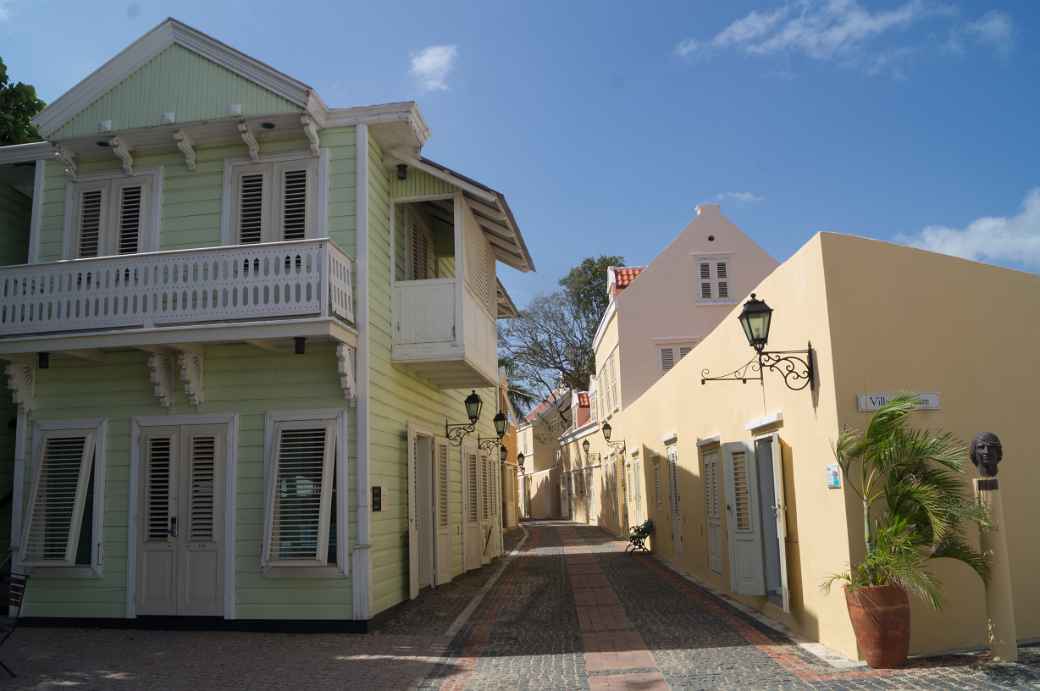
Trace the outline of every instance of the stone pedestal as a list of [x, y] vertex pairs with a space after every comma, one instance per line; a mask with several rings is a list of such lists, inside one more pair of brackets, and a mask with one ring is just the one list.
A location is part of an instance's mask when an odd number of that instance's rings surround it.
[[987, 623], [988, 628], [987, 637], [995, 661], [1012, 662], [1017, 661], [1017, 636], [1014, 614], [1012, 585], [1001, 495], [997, 477], [986, 477], [973, 480], [976, 497], [980, 504], [988, 509], [991, 526], [980, 530], [980, 549], [990, 560], [990, 579], [986, 587]]

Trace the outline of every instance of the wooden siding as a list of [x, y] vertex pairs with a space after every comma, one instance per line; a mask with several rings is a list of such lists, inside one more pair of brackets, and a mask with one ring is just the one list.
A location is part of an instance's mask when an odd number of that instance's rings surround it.
[[[369, 162], [369, 295], [370, 317], [368, 330], [370, 367], [369, 410], [370, 420], [370, 483], [382, 487], [382, 511], [372, 514], [371, 541], [371, 611], [373, 615], [408, 598], [407, 450], [405, 439], [409, 420], [433, 434], [443, 435], [445, 418], [456, 422], [465, 419], [463, 400], [469, 391], [448, 391], [437, 389], [391, 365], [391, 249], [390, 212], [391, 186], [397, 182], [385, 168], [378, 145], [370, 139]], [[449, 460], [449, 511], [452, 546], [451, 573], [453, 577], [462, 572], [461, 515], [461, 454], [457, 447], [451, 446]], [[469, 436], [493, 436], [495, 389], [479, 391], [486, 405], [477, 432]], [[408, 178], [418, 177], [418, 171], [411, 170]]]
[[454, 186], [423, 171], [413, 168], [409, 168], [406, 181], [397, 179], [395, 171], [392, 176], [386, 175], [390, 180], [389, 191], [392, 199], [398, 199], [431, 195], [451, 195], [457, 190]]
[[96, 134], [100, 121], [111, 120], [113, 130], [159, 126], [163, 112], [174, 112], [178, 123], [231, 117], [229, 109], [230, 104], [241, 104], [243, 117], [302, 111], [300, 107], [281, 97], [182, 46], [171, 45], [71, 119], [54, 134], [54, 140]]
[[[353, 441], [355, 430], [353, 408], [346, 407], [338, 382], [333, 346], [314, 343], [303, 356], [273, 353], [245, 345], [210, 346], [206, 348], [206, 403], [196, 410], [186, 402], [181, 391], [171, 412], [160, 407], [154, 398], [145, 363], [148, 354], [137, 351], [111, 352], [103, 364], [53, 356], [49, 370], [38, 370], [36, 421], [106, 417], [108, 421], [108, 444], [105, 500], [104, 573], [102, 578], [50, 578], [37, 574], [24, 613], [31, 616], [98, 617], [125, 617], [127, 577], [130, 438], [130, 417], [143, 415], [239, 413], [235, 549], [237, 618], [350, 619], [353, 610], [350, 578], [280, 578], [263, 576], [259, 567], [264, 509], [264, 415], [270, 411], [345, 407], [348, 412], [349, 474], [353, 483], [356, 467]], [[355, 543], [354, 491], [339, 495], [348, 505], [350, 544]], [[26, 468], [27, 490], [32, 470]], [[278, 382], [272, 381], [272, 372], [278, 372]]]
[[0, 183], [0, 265], [25, 264], [27, 257], [29, 232], [31, 213], [31, 199], [7, 184]]
[[[162, 166], [162, 206], [159, 243], [162, 250], [185, 249], [219, 245], [223, 188], [224, 158], [245, 158], [249, 153], [244, 145], [211, 146], [197, 149], [197, 166], [195, 171], [188, 170], [180, 153], [176, 151], [135, 158], [135, 166], [139, 171]], [[328, 234], [340, 248], [352, 257], [356, 255], [356, 236], [355, 208], [356, 202], [355, 138], [354, 127], [321, 130], [321, 144], [330, 151], [329, 172]], [[63, 255], [65, 188], [69, 182], [60, 163], [46, 162], [39, 261], [59, 261]], [[307, 149], [307, 140], [300, 138], [261, 141], [262, 155]], [[86, 161], [81, 164], [80, 173], [86, 175], [106, 171], [119, 172], [119, 162], [114, 156], [109, 160]]]

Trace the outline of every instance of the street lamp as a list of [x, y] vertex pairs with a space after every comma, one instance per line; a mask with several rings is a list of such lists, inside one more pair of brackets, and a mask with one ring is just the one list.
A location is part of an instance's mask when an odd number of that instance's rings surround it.
[[445, 423], [446, 437], [455, 445], [460, 447], [466, 435], [473, 432], [478, 421], [482, 410], [482, 401], [479, 395], [473, 390], [469, 396], [464, 400], [464, 404], [469, 423], [448, 423], [447, 418]]
[[521, 470], [522, 473], [523, 471], [525, 457], [524, 454], [521, 452], [517, 454], [517, 459], [518, 465]]
[[489, 452], [497, 446], [501, 446], [501, 440], [505, 433], [507, 420], [506, 416], [503, 412], [499, 412], [494, 416], [493, 421], [494, 426], [497, 437], [487, 438], [478, 437], [478, 447]]
[[590, 448], [591, 446], [590, 441], [587, 437], [582, 443], [582, 448], [587, 458], [589, 454]]
[[800, 390], [808, 387], [811, 391], [815, 385], [814, 352], [811, 341], [805, 350], [765, 351], [769, 336], [773, 311], [764, 300], [759, 300], [753, 292], [749, 300], [745, 302], [738, 318], [748, 343], [756, 351], [756, 357], [738, 369], [724, 375], [712, 377], [708, 369], [703, 369], [701, 375], [702, 385], [709, 381], [739, 381], [744, 384], [749, 380], [763, 381], [762, 370], [767, 369], [779, 373], [790, 390]]
[[500, 462], [505, 464], [507, 459], [508, 454], [507, 450], [505, 446], [499, 446], [499, 452]]
[[611, 442], [612, 428], [609, 422], [604, 422], [601, 428], [602, 433], [606, 442], [613, 448], [624, 450], [626, 445], [624, 441], [615, 442]]

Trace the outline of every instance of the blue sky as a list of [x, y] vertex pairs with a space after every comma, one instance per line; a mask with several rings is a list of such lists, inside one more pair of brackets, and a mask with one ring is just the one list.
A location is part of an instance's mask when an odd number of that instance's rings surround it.
[[417, 99], [433, 133], [425, 154], [501, 190], [510, 200], [540, 272], [529, 276], [503, 270], [506, 285], [520, 304], [552, 286], [564, 271], [588, 254], [621, 254], [632, 264], [648, 262], [688, 222], [700, 201], [720, 201], [723, 211], [778, 259], [785, 259], [817, 230], [832, 230], [906, 242], [1031, 271], [1040, 271], [1040, 49], [1040, 3], [1028, 0], [991, 3], [971, 0], [795, 0], [771, 2], [701, 2], [369, 3], [201, 2], [0, 0], [0, 51], [14, 79], [33, 83], [49, 101], [167, 16], [174, 16], [314, 86], [329, 105], [344, 106]]

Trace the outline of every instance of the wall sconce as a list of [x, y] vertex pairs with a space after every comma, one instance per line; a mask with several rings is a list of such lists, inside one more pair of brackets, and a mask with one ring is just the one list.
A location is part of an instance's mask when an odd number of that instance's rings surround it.
[[591, 445], [590, 440], [586, 438], [582, 443], [582, 449], [586, 457], [588, 457], [590, 450]]
[[768, 369], [776, 372], [782, 376], [787, 387], [796, 391], [808, 387], [811, 391], [815, 386], [814, 351], [810, 342], [805, 350], [766, 351], [771, 323], [772, 309], [762, 300], [757, 299], [753, 292], [738, 318], [749, 344], [756, 352], [756, 357], [741, 367], [729, 373], [713, 378], [708, 369], [702, 370], [701, 385], [709, 381], [739, 381], [744, 384], [749, 380], [763, 381], [763, 370]]
[[499, 445], [499, 457], [502, 464], [506, 463], [508, 453], [506, 447], [503, 445]]
[[524, 454], [521, 452], [517, 454], [517, 460], [520, 471], [522, 474], [524, 471], [524, 462], [525, 458]]
[[604, 422], [601, 428], [605, 441], [612, 447], [617, 450], [621, 450], [623, 454], [626, 445], [625, 441], [611, 442], [612, 428], [609, 422]]
[[460, 447], [466, 435], [473, 432], [479, 419], [482, 408], [482, 401], [478, 394], [473, 390], [470, 395], [465, 398], [464, 403], [469, 423], [449, 423], [446, 418], [445, 426], [446, 436], [453, 445]]
[[478, 437], [478, 448], [489, 452], [497, 446], [501, 446], [501, 439], [505, 435], [507, 419], [504, 413], [500, 412], [494, 416], [493, 421], [495, 430], [497, 437], [486, 438]]

